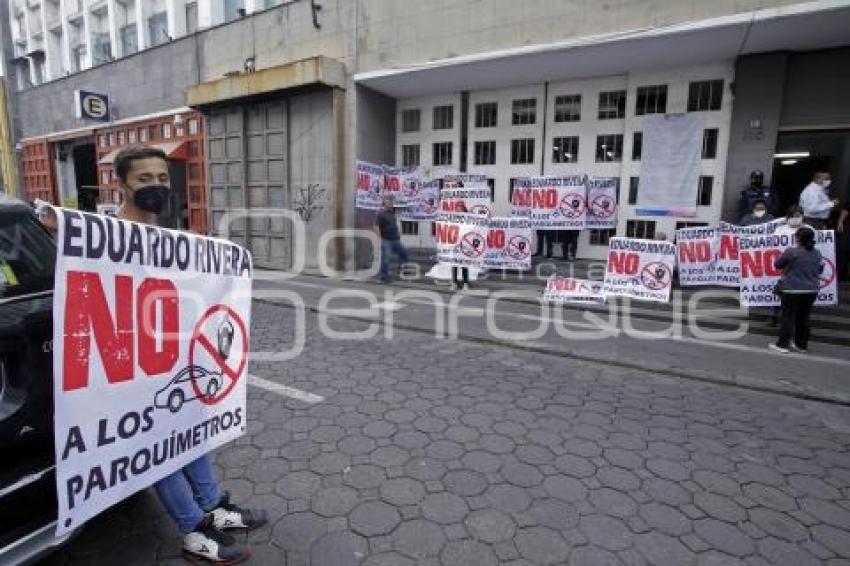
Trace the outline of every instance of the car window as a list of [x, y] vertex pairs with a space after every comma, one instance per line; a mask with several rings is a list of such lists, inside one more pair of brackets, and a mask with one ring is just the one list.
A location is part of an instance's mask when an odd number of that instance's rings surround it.
[[15, 296], [52, 289], [53, 285], [55, 262], [55, 244], [33, 214], [28, 213], [24, 207], [10, 207], [6, 209], [0, 206], [0, 298]]

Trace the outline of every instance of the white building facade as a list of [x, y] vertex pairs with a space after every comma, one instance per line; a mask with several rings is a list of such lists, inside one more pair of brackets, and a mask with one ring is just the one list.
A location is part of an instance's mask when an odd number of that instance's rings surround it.
[[288, 0], [10, 0], [9, 14], [15, 66], [10, 73], [14, 78], [19, 91], [89, 69], [196, 32], [292, 1]]

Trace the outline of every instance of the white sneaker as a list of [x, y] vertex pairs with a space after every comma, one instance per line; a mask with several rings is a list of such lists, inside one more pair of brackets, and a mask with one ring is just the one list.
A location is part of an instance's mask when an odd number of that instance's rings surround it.
[[805, 348], [801, 348], [796, 345], [793, 341], [790, 345], [791, 350], [792, 350], [797, 353], [805, 354], [809, 351]]
[[216, 528], [212, 514], [207, 514], [201, 524], [193, 531], [185, 535], [183, 541], [183, 552], [194, 557], [199, 557], [218, 564], [237, 564], [248, 560], [251, 555], [250, 550], [238, 544], [232, 536]]
[[459, 288], [457, 284], [453, 282], [450, 285], [450, 290], [453, 291], [457, 291]]
[[470, 285], [468, 283], [464, 283], [463, 286], [463, 290], [465, 291], [469, 291], [470, 289]]
[[229, 502], [229, 495], [226, 491], [224, 496], [218, 507], [211, 512], [213, 519], [215, 528], [220, 530], [241, 529], [254, 529], [264, 525], [267, 521], [266, 513], [262, 510], [257, 510], [243, 509], [236, 505]]
[[775, 343], [772, 342], [768, 344], [769, 348], [775, 351], [783, 353], [790, 353], [791, 351], [790, 349], [783, 347], [780, 346]]

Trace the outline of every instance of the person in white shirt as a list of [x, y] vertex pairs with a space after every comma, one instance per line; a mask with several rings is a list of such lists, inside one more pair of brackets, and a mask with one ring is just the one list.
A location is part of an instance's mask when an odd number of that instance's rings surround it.
[[831, 200], [827, 194], [826, 189], [831, 185], [831, 175], [827, 172], [817, 172], [814, 176], [812, 182], [805, 187], [800, 196], [799, 203], [803, 210], [805, 222], [815, 228], [820, 230], [825, 229], [827, 220], [833, 208], [838, 204], [838, 200]]

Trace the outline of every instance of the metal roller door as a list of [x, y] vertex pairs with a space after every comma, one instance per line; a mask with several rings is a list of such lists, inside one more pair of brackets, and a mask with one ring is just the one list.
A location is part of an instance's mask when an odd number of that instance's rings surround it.
[[[291, 226], [286, 217], [272, 213], [261, 217], [250, 209], [265, 208], [285, 210], [290, 208], [290, 197], [288, 183], [288, 149], [287, 145], [288, 111], [286, 99], [269, 102], [234, 106], [210, 111], [208, 115], [207, 140], [208, 150], [209, 207], [211, 214], [210, 234], [227, 237], [227, 227], [223, 225], [226, 213], [230, 211], [240, 218], [230, 223], [228, 238], [245, 246], [252, 252], [256, 267], [287, 269], [291, 263]], [[252, 216], [246, 218], [239, 213], [246, 208]]]

